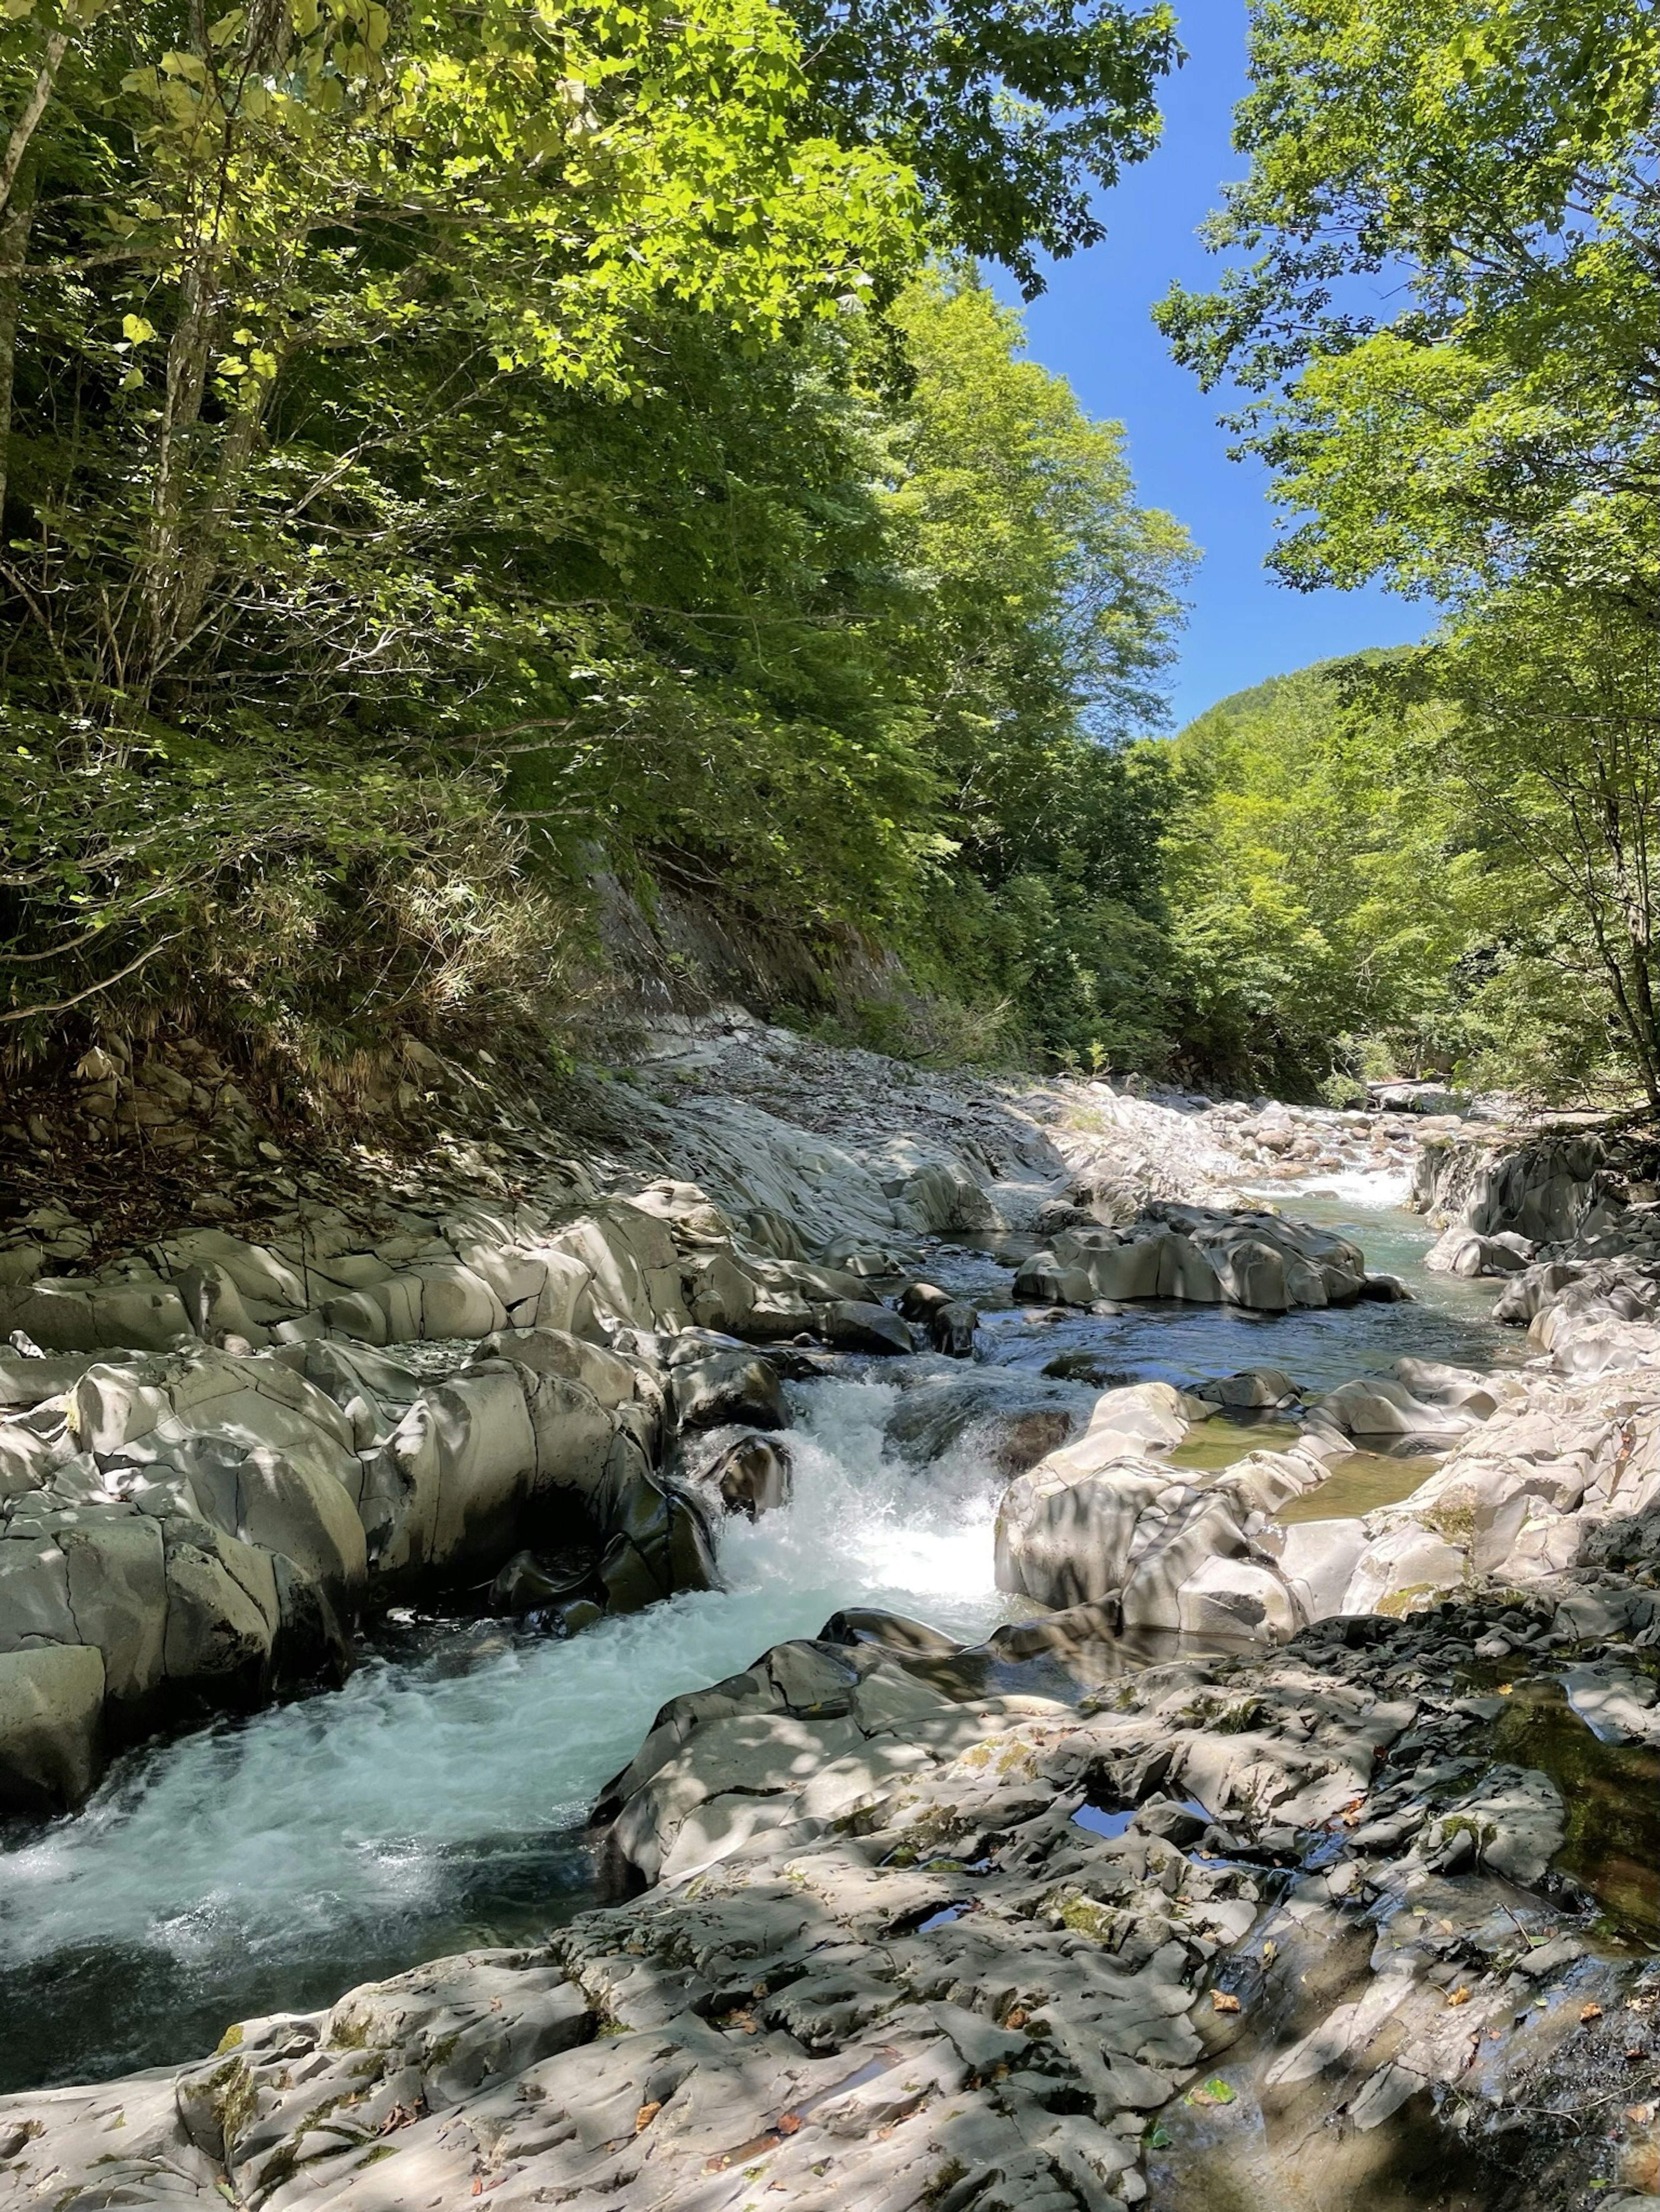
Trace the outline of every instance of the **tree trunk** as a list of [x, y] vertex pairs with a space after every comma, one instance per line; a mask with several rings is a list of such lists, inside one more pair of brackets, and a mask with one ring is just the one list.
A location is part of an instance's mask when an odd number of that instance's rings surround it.
[[32, 163], [14, 185], [3, 217], [0, 217], [0, 548], [4, 544], [3, 520], [7, 485], [15, 350], [27, 242], [34, 209], [34, 170]]

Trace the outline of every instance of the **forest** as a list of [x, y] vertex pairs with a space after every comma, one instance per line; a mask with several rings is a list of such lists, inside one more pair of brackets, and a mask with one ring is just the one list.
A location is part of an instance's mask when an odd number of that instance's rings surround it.
[[[1274, 562], [1288, 590], [1377, 581], [1422, 604], [1425, 642], [1291, 672], [1171, 730], [1164, 692], [1196, 554], [1179, 520], [1140, 502], [1122, 432], [1027, 356], [1011, 292], [1100, 236], [1115, 177], [1152, 149], [1180, 33], [1160, 4], [656, 0], [251, 0], [215, 18], [200, 0], [5, 0], [0, 37], [0, 1053], [14, 1072], [82, 1052], [103, 1032], [187, 1028], [316, 1102], [397, 1037], [562, 1036], [593, 988], [596, 877], [707, 901], [733, 927], [797, 945], [810, 986], [789, 1017], [915, 1056], [1147, 1073], [1341, 1103], [1393, 1069], [1660, 1107], [1660, 23], [1639, 0], [1587, 12], [1546, 0], [1258, 0], [1212, 289], [1170, 291], [1157, 319], [1270, 479], [1283, 521]], [[858, 998], [836, 985], [850, 953], [887, 980]]]

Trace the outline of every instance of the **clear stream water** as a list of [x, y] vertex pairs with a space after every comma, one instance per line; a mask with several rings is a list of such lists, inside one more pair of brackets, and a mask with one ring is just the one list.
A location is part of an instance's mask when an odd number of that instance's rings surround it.
[[[529, 1942], [596, 1900], [582, 1820], [599, 1789], [629, 1759], [666, 1698], [737, 1672], [777, 1640], [812, 1633], [850, 1604], [901, 1611], [971, 1642], [1025, 1607], [992, 1588], [992, 1526], [1002, 1478], [970, 1437], [926, 1467], [902, 1456], [886, 1440], [901, 1363], [869, 1363], [796, 1390], [795, 1502], [783, 1511], [723, 1528], [721, 1591], [687, 1595], [561, 1643], [496, 1621], [422, 1621], [387, 1634], [344, 1686], [127, 1754], [82, 1812], [0, 1844], [0, 2089], [98, 2077], [201, 2055], [240, 2017], [325, 2005], [355, 1984], [471, 1944]], [[1422, 1302], [1254, 1318], [1226, 1309], [1161, 1304], [1039, 1323], [1008, 1304], [1009, 1269], [977, 1253], [939, 1252], [931, 1270], [982, 1303], [982, 1356], [994, 1366], [1038, 1371], [1061, 1350], [1085, 1352], [1133, 1378], [1188, 1381], [1254, 1364], [1278, 1365], [1310, 1389], [1383, 1367], [1405, 1352], [1485, 1367], [1520, 1357], [1522, 1340], [1490, 1322], [1493, 1287], [1426, 1275], [1420, 1264], [1431, 1232], [1400, 1206], [1397, 1182], [1357, 1176], [1335, 1195], [1274, 1194], [1286, 1212], [1352, 1230], [1371, 1266], [1407, 1276]]]

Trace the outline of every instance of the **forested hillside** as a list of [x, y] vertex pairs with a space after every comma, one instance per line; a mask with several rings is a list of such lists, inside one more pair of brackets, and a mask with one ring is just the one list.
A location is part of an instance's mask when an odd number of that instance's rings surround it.
[[[1332, 1096], [1387, 1060], [1564, 1087], [1660, 1088], [1653, 839], [1657, 811], [1655, 40], [1652, 16], [1629, 4], [1576, 26], [1549, 7], [1258, 4], [1238, 145], [1250, 169], [1213, 228], [1228, 268], [1213, 296], [1174, 293], [1159, 313], [1178, 356], [1233, 398], [1290, 521], [1276, 562], [1292, 586], [1377, 579], [1426, 601], [1424, 648], [1289, 677], [1159, 736], [1193, 552], [1178, 522], [1139, 503], [1121, 434], [1033, 362], [972, 257], [993, 257], [1032, 291], [1042, 261], [1100, 236], [1105, 185], [1156, 140], [1158, 81], [1179, 58], [1167, 9], [1045, 4], [1011, 25], [975, 0], [857, 11], [711, 0], [681, 8], [257, 0], [217, 16], [174, 0], [10, 0], [0, 45], [1, 1048], [13, 1070], [77, 1054], [100, 1031], [192, 1027], [316, 1103], [401, 1036], [558, 1035], [603, 969], [592, 883], [620, 878], [647, 913], [665, 887], [798, 952], [795, 1018], [842, 1024], [897, 1049], [1143, 1070]], [[850, 951], [891, 982], [859, 1004], [833, 981]]]
[[934, 973], [947, 940], [996, 981], [1048, 915], [1034, 884], [1057, 869], [1145, 904], [1152, 856], [1118, 819], [1119, 739], [1155, 719], [1189, 551], [1176, 524], [1137, 507], [1116, 426], [1086, 421], [1064, 386], [1021, 359], [1018, 331], [959, 256], [963, 240], [1026, 258], [1091, 234], [1085, 188], [1152, 141], [1151, 82], [1171, 51], [1163, 12], [1033, 20], [1027, 58], [1071, 121], [988, 103], [952, 63], [953, 100], [916, 143], [894, 104], [906, 72], [962, 42], [899, 8], [818, 46], [814, 78], [791, 20], [761, 0], [707, 0], [690, 10], [268, 3], [206, 20], [183, 6], [42, 3], [8, 11], [0, 422], [5, 473], [5, 1021], [14, 1056], [44, 1053], [100, 1024], [195, 1024], [290, 1072], [339, 1070], [398, 1032], [553, 1016], [593, 955], [583, 883], [597, 860], [635, 884], [682, 883], [802, 940], [880, 939]]

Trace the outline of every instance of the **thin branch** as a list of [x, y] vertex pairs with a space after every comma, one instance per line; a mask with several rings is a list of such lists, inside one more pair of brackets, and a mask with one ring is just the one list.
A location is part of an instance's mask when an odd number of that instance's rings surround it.
[[111, 988], [133, 974], [185, 933], [175, 932], [143, 952], [120, 971], [63, 1000], [53, 1003], [0, 1012], [0, 1022], [15, 1022], [38, 1016], [56, 1015], [70, 1010], [94, 996]]

